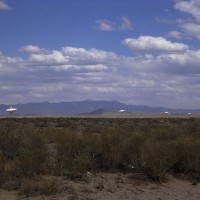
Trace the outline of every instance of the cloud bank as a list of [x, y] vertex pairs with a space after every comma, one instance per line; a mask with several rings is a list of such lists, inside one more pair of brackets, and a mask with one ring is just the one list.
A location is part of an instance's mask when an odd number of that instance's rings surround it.
[[[200, 95], [196, 93], [200, 88], [200, 69], [199, 65], [200, 59], [200, 50], [191, 50], [188, 46], [181, 43], [174, 43], [162, 38], [155, 38], [147, 36], [139, 38], [125, 39], [122, 42], [129, 48], [139, 50], [145, 53], [138, 56], [127, 56], [121, 55], [111, 52], [95, 49], [89, 49], [66, 46], [60, 49], [54, 50], [45, 49], [41, 47], [30, 45], [20, 48], [20, 52], [26, 52], [27, 57], [10, 57], [0, 54], [0, 79], [1, 103], [14, 103], [35, 101], [38, 102], [51, 100], [55, 102], [91, 99], [119, 100], [126, 103], [137, 104], [142, 104], [154, 106], [183, 107], [194, 108], [199, 105]], [[161, 53], [155, 55], [150, 53], [159, 50]], [[146, 42], [147, 39], [155, 43]], [[160, 45], [160, 42], [165, 45]], [[11, 101], [7, 102], [8, 98]]]

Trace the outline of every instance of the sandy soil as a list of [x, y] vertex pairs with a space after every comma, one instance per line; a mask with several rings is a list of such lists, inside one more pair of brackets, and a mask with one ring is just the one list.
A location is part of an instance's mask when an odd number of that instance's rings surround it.
[[73, 181], [65, 180], [60, 178], [59, 183], [59, 192], [53, 195], [47, 196], [37, 196], [39, 195], [28, 197], [20, 196], [18, 190], [10, 191], [3, 189], [0, 190], [0, 200], [24, 200], [22, 199], [30, 200], [90, 200], [122, 200], [126, 199], [137, 200], [200, 200], [200, 184], [195, 184], [195, 185], [188, 181], [177, 179], [173, 177], [169, 177], [169, 180], [165, 183], [156, 183], [151, 181], [146, 178], [139, 175], [129, 174], [121, 174], [117, 173], [113, 174], [109, 173], [102, 173], [95, 175], [88, 173], [86, 179], [83, 181]]

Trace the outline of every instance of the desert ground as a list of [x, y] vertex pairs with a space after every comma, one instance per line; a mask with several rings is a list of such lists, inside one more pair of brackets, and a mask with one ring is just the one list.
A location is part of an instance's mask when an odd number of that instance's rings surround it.
[[[25, 199], [36, 200], [96, 200], [123, 200], [127, 199], [134, 200], [200, 200], [200, 185], [192, 183], [188, 180], [184, 180], [180, 178], [168, 177], [167, 181], [163, 183], [156, 183], [152, 181], [147, 178], [137, 174], [105, 173], [101, 173], [97, 174], [89, 174], [86, 180], [82, 181], [72, 181], [66, 180], [59, 178], [59, 191], [55, 194], [46, 196], [46, 195], [36, 195], [31, 196], [21, 195], [18, 190], [13, 190], [9, 191], [8, 187], [10, 186], [8, 184], [2, 188], [7, 187], [7, 189], [0, 189], [0, 199], [5, 200], [21, 200]], [[13, 185], [10, 183], [11, 190]]]

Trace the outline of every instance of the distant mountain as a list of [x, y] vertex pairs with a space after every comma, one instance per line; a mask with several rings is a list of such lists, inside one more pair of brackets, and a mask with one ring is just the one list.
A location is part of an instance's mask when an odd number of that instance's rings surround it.
[[[19, 115], [42, 116], [58, 116], [77, 115], [83, 113], [101, 114], [107, 112], [111, 112], [115, 111], [124, 110], [128, 112], [154, 113], [159, 113], [168, 112], [174, 114], [190, 113], [195, 114], [200, 114], [200, 109], [193, 110], [189, 109], [170, 109], [162, 107], [152, 107], [140, 105], [139, 106], [133, 105], [129, 105], [115, 101], [92, 101], [90, 100], [86, 101], [69, 102], [53, 103], [44, 102], [40, 103], [36, 103], [16, 104], [11, 106], [18, 108], [16, 114]], [[0, 115], [8, 115], [5, 110], [11, 105], [6, 105], [2, 104], [1, 106], [0, 104]]]
[[85, 113], [81, 113], [78, 115], [101, 115], [108, 112], [108, 110], [101, 109], [97, 109], [96, 110], [89, 112]]

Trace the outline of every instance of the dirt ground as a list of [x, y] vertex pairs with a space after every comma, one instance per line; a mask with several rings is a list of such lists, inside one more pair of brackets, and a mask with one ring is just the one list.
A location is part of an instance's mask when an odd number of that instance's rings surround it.
[[140, 175], [136, 174], [107, 173], [100, 173], [95, 175], [88, 172], [86, 176], [85, 180], [79, 181], [73, 181], [65, 180], [59, 177], [59, 191], [55, 194], [47, 196], [35, 195], [29, 197], [20, 195], [19, 190], [10, 191], [3, 189], [0, 190], [0, 199], [3, 200], [67, 200], [123, 200], [127, 199], [136, 200], [200, 200], [200, 184], [193, 184], [189, 181], [174, 178], [170, 176], [168, 181], [164, 183], [156, 183]]

